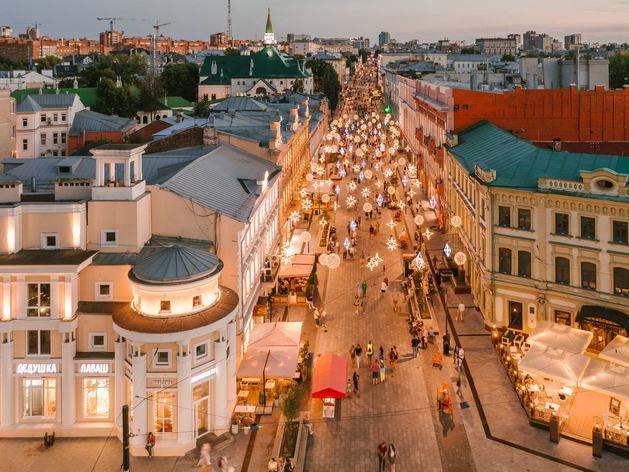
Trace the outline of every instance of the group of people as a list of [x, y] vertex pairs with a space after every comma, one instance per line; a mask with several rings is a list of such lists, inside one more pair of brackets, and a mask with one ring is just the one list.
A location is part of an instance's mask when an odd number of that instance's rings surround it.
[[[369, 366], [372, 373], [372, 386], [385, 381], [386, 377], [386, 368], [385, 361], [388, 360], [391, 373], [395, 372], [396, 366], [399, 358], [399, 354], [396, 346], [391, 347], [385, 358], [385, 353], [384, 348], [380, 346], [377, 357], [374, 357], [374, 347], [371, 339], [367, 345], [366, 352]], [[352, 345], [349, 350], [349, 354], [352, 367], [359, 370], [362, 357], [363, 349], [359, 342], [356, 346]], [[347, 391], [348, 397], [353, 391], [356, 396], [360, 396], [358, 383], [359, 375], [355, 370], [353, 376], [347, 380]]]
[[275, 458], [271, 458], [268, 464], [268, 472], [294, 472], [294, 465], [290, 459], [291, 458], [285, 457], [287, 458], [280, 458], [278, 463]]
[[382, 442], [377, 446], [378, 466], [378, 472], [384, 472], [387, 462], [391, 472], [395, 472], [396, 463], [398, 454], [393, 444], [386, 445], [386, 442]]

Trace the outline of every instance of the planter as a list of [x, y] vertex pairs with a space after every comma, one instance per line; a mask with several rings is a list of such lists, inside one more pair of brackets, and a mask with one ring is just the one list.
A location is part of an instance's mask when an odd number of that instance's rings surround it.
[[280, 406], [280, 402], [279, 398], [275, 398], [277, 399], [274, 399], [274, 405], [275, 407], [279, 407]]
[[237, 435], [239, 430], [239, 428], [238, 424], [232, 424], [231, 429], [231, 434], [233, 435]]
[[286, 457], [292, 458], [296, 457], [298, 437], [299, 435], [299, 430], [300, 422], [291, 422], [284, 425], [282, 440], [280, 448], [281, 456]]

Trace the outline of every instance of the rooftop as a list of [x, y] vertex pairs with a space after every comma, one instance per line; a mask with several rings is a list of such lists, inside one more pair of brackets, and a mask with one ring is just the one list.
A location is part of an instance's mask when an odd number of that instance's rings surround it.
[[123, 133], [129, 131], [137, 125], [137, 121], [131, 119], [107, 115], [89, 110], [81, 110], [75, 114], [72, 126], [69, 132], [69, 136], [80, 136], [82, 132], [114, 132], [118, 131]]
[[88, 260], [98, 252], [96, 251], [89, 251], [70, 249], [46, 250], [28, 250], [24, 249], [12, 254], [8, 254], [0, 255], [0, 266], [42, 266], [49, 265], [62, 266], [66, 265], [71, 266], [77, 266]]

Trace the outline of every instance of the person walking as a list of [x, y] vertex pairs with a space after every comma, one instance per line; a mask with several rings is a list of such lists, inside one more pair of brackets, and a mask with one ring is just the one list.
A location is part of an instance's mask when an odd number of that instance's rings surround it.
[[320, 322], [321, 314], [318, 308], [315, 308], [314, 311], [313, 315], [315, 320], [315, 322], [317, 329], [320, 325]]
[[386, 295], [388, 286], [387, 280], [386, 278], [382, 280], [381, 287], [381, 296], [383, 297]]
[[394, 348], [391, 348], [388, 355], [388, 358], [390, 365], [392, 375], [395, 370], [395, 353], [393, 349]]
[[314, 309], [314, 303], [313, 305], [314, 295], [314, 291], [312, 291], [308, 296], [307, 298], [308, 306], [309, 309]]
[[327, 314], [325, 310], [322, 310], [321, 312], [320, 319], [320, 323], [319, 321], [320, 326], [324, 327], [327, 333], [327, 325], [326, 318]]
[[354, 345], [352, 345], [349, 351], [350, 356], [353, 368], [354, 367], [356, 366], [356, 356], [355, 349]]
[[373, 346], [371, 340], [370, 340], [367, 346], [367, 354], [369, 362], [370, 363], [372, 363], [373, 350]]
[[385, 442], [383, 442], [377, 447], [378, 461], [378, 472], [383, 472], [385, 471], [386, 459], [388, 448]]
[[465, 357], [464, 349], [461, 347], [458, 348], [457, 356], [457, 360], [456, 364], [458, 372], [461, 373], [462, 371], [463, 362]]
[[367, 287], [368, 285], [365, 278], [362, 282], [361, 285], [362, 297], [364, 298], [366, 297]]
[[379, 374], [380, 382], [384, 382], [385, 381], [386, 371], [386, 367], [383, 359], [381, 359], [379, 363]]
[[354, 372], [353, 376], [353, 380], [354, 392], [357, 397], [360, 397], [359, 390], [359, 374], [356, 372]]
[[289, 458], [284, 459], [286, 460], [284, 467], [284, 472], [293, 472], [294, 470], [294, 466]]
[[361, 305], [361, 299], [360, 299], [358, 294], [355, 296], [353, 304], [354, 306], [355, 315], [358, 315]]
[[458, 306], [457, 315], [455, 316], [455, 320], [458, 321], [459, 317], [463, 323], [464, 320], [465, 304], [461, 301]]
[[355, 348], [356, 364], [358, 370], [360, 368], [360, 364], [362, 352], [362, 348], [359, 343], [358, 345], [357, 343], [357, 347]]
[[422, 348], [422, 349], [426, 349], [427, 346], [428, 332], [425, 327], [424, 327], [421, 332]]
[[204, 466], [200, 471], [210, 470], [211, 466], [211, 456], [210, 458], [211, 445], [208, 441], [201, 446], [200, 452], [200, 458], [197, 464], [197, 467]]
[[453, 364], [455, 365], [455, 369], [457, 366], [458, 358], [459, 346], [457, 345], [455, 345], [455, 347], [453, 351]]
[[398, 311], [399, 297], [399, 292], [395, 290], [393, 290], [392, 293], [393, 309], [394, 313], [397, 313]]
[[384, 362], [384, 350], [382, 346], [380, 346], [379, 351], [379, 360], [380, 362]]
[[411, 341], [411, 344], [413, 352], [413, 358], [416, 358], [418, 354], [419, 340], [417, 336], [414, 336]]
[[393, 444], [390, 444], [388, 450], [387, 458], [389, 463], [390, 470], [391, 472], [395, 472], [395, 469], [397, 454], [396, 450]]
[[393, 347], [395, 357], [394, 364], [395, 367], [397, 367], [397, 363], [399, 359], [399, 354], [396, 346]]
[[153, 433], [149, 431], [145, 447], [148, 453], [149, 457], [149, 458], [153, 458], [153, 452], [152, 452], [155, 445], [155, 437]]
[[268, 472], [278, 472], [278, 469], [279, 465], [275, 459], [276, 458], [271, 458], [267, 466], [268, 470]]
[[372, 385], [377, 385], [380, 371], [379, 364], [377, 360], [373, 360], [372, 365], [371, 363], [372, 377]]
[[360, 268], [363, 268], [365, 264], [365, 255], [363, 251], [361, 251], [359, 260]]
[[351, 394], [352, 390], [352, 379], [348, 378], [347, 380], [347, 384], [346, 389], [347, 389], [347, 393], [346, 397], [349, 398]]

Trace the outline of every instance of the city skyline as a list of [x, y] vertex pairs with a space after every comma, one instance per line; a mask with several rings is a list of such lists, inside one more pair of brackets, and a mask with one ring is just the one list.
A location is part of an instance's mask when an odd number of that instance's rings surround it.
[[[384, 11], [376, 1], [348, 0], [342, 3], [324, 0], [315, 3], [297, 2], [290, 3], [283, 0], [232, 0], [232, 20], [235, 39], [262, 39], [267, 8], [271, 8], [276, 36], [280, 41], [289, 33], [303, 33], [321, 37], [369, 37], [374, 45], [380, 31], [388, 31], [393, 39], [403, 42], [416, 38], [423, 42], [433, 42], [444, 37], [471, 42], [478, 37], [499, 37], [509, 33], [521, 33], [530, 30], [546, 33], [561, 40], [567, 34], [582, 33], [586, 42], [626, 42], [626, 22], [622, 19], [629, 17], [629, 2], [618, 0], [605, 1], [593, 7], [584, 1], [556, 0], [550, 8], [540, 0], [535, 0], [518, 12], [512, 5], [490, 0], [472, 6], [460, 0], [454, 0], [448, 12], [439, 11], [439, 5], [421, 5], [410, 0], [402, 0], [390, 5]], [[141, 0], [131, 3], [112, 0], [106, 7], [81, 3], [77, 0], [64, 0], [62, 9], [57, 7], [51, 11], [50, 4], [41, 0], [34, 0], [7, 11], [3, 22], [14, 29], [14, 36], [24, 32], [27, 25], [17, 23], [42, 23], [40, 30], [42, 34], [54, 37], [83, 37], [98, 39], [98, 33], [110, 28], [107, 21], [98, 21], [97, 17], [113, 17], [133, 19], [146, 19], [151, 21], [118, 21], [113, 28], [133, 36], [145, 36], [152, 33], [151, 24], [157, 20], [173, 23], [161, 30], [162, 34], [178, 39], [207, 40], [211, 34], [225, 31], [227, 23], [227, 2], [222, 0], [208, 2], [184, 0], [186, 9], [195, 9], [200, 14], [187, 17], [182, 14], [181, 5], [159, 0]], [[66, 12], [79, 11], [80, 6], [83, 21], [77, 22], [75, 16]], [[318, 17], [322, 21], [311, 21]]]

